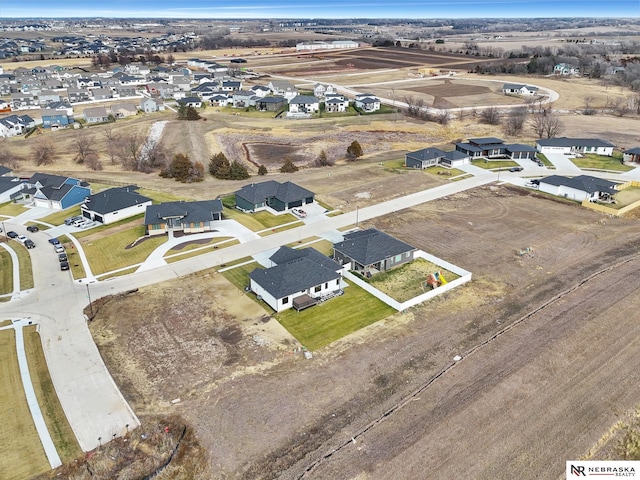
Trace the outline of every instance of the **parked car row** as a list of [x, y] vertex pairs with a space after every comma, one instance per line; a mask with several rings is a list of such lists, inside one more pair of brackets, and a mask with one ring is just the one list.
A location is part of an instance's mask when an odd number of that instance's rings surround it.
[[8, 231], [6, 234], [7, 237], [18, 241], [23, 244], [26, 248], [31, 249], [36, 247], [35, 243], [30, 239], [23, 235], [18, 235], [16, 232], [12, 231]]
[[57, 238], [52, 238], [48, 241], [54, 246], [54, 250], [58, 255], [58, 259], [60, 263], [60, 268], [62, 271], [69, 270], [70, 266], [69, 265], [68, 258], [64, 248], [60, 242]]
[[72, 226], [84, 229], [94, 226], [95, 222], [92, 220], [82, 216], [73, 216], [75, 217], [70, 217], [64, 220], [65, 225]]

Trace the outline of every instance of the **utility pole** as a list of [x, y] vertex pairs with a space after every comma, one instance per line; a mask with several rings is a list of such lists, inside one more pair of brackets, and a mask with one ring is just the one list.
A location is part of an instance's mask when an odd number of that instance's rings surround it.
[[94, 315], [93, 311], [91, 298], [90, 295], [89, 285], [88, 283], [86, 284], [87, 290], [87, 294], [89, 301], [90, 311], [91, 315], [91, 319], [92, 319]]

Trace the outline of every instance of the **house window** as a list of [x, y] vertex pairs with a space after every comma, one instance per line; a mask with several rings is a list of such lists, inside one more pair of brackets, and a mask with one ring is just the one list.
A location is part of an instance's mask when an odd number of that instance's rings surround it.
[[325, 283], [325, 289], [329, 288], [328, 287], [328, 283], [329, 282]]
[[340, 283], [340, 279], [337, 279], [336, 281], [336, 285], [338, 285], [338, 287]]
[[317, 285], [319, 286], [314, 287], [314, 292], [317, 293], [321, 291], [322, 290], [322, 286], [321, 285]]
[[400, 254], [401, 255], [396, 255], [395, 260], [396, 263], [402, 261], [402, 255]]
[[289, 302], [289, 297], [285, 297], [282, 300], [282, 304], [285, 305], [283, 304], [288, 304]]

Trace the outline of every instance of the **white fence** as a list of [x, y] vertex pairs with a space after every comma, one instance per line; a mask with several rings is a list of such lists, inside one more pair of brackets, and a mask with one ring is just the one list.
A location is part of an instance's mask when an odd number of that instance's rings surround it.
[[350, 272], [346, 271], [343, 274], [345, 278], [354, 283], [398, 311], [402, 311], [442, 294], [458, 286], [470, 281], [472, 277], [472, 273], [432, 255], [418, 249], [415, 254], [415, 258], [422, 258], [459, 276], [458, 278], [434, 289], [412, 298], [404, 302], [399, 302], [369, 284]]

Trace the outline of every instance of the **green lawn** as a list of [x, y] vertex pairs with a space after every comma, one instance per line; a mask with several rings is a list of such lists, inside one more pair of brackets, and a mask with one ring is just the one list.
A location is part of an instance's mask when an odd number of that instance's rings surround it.
[[386, 161], [382, 163], [383, 167], [394, 170], [395, 169], [405, 169], [405, 164], [404, 166], [405, 160], [402, 158], [398, 158], [400, 159], [390, 160]]
[[544, 154], [540, 153], [536, 153], [536, 158], [537, 158], [547, 167], [553, 167], [555, 168], [552, 162], [550, 162], [546, 156]]
[[189, 201], [193, 200], [186, 197], [179, 197], [171, 194], [153, 190], [141, 188], [136, 192], [151, 199], [154, 204], [168, 202], [172, 202], [184, 200], [185, 201]]
[[251, 263], [244, 265], [239, 266], [226, 271], [222, 272], [222, 275], [240, 290], [244, 291], [245, 287], [250, 284], [249, 275], [250, 272], [257, 268], [264, 268], [256, 262], [251, 262]]
[[299, 227], [303, 225], [303, 221], [297, 221], [291, 224], [274, 227], [269, 230], [264, 231], [259, 234], [261, 236], [267, 236], [275, 233], [279, 233], [283, 231]]
[[334, 210], [334, 208], [328, 204], [316, 198], [315, 201], [315, 203], [319, 205], [325, 209], [326, 210], [330, 211], [330, 212]]
[[434, 167], [430, 167], [425, 170], [427, 173], [437, 175], [435, 176], [440, 176], [444, 178], [457, 176], [462, 175], [466, 172], [455, 168], [447, 168], [440, 166], [436, 166]]
[[22, 213], [27, 210], [25, 206], [15, 203], [11, 202], [7, 202], [0, 205], [0, 215], [11, 217], [16, 216]]
[[0, 248], [0, 266], [2, 267], [0, 270], [0, 294], [7, 294], [13, 292], [13, 272], [12, 268], [13, 266], [10, 254], [4, 248]]
[[[207, 244], [193, 244], [185, 246], [182, 250], [171, 249], [164, 257], [166, 262], [170, 263], [182, 260], [207, 253], [211, 252], [214, 249], [223, 249], [240, 243], [238, 240], [232, 237], [219, 237], [210, 240]], [[208, 248], [202, 248], [202, 250], [194, 250], [202, 247], [210, 247]]]
[[269, 212], [264, 210], [254, 213], [245, 213], [238, 210], [224, 207], [223, 216], [228, 219], [232, 219], [237, 221], [254, 232], [277, 227], [284, 224], [299, 221], [296, 217], [288, 213], [280, 215], [273, 215]]
[[167, 236], [163, 235], [148, 238], [138, 243], [132, 248], [126, 249], [126, 247], [138, 239], [144, 236], [145, 230], [144, 226], [140, 225], [96, 239], [89, 239], [85, 237], [80, 240], [90, 265], [93, 274], [97, 275], [143, 262], [154, 249], [167, 241]]
[[491, 160], [487, 161], [484, 159], [474, 159], [471, 163], [476, 166], [481, 168], [490, 170], [494, 169], [512, 167], [520, 165], [516, 162], [511, 160]]
[[357, 286], [349, 283], [342, 296], [334, 298], [323, 303], [299, 312], [292, 309], [274, 315], [286, 329], [308, 349], [313, 350], [323, 347], [362, 328], [396, 313], [394, 309]]
[[577, 166], [581, 168], [608, 170], [627, 172], [634, 169], [634, 167], [623, 164], [620, 158], [611, 157], [592, 154], [585, 154], [580, 158], [574, 158], [570, 160]]
[[389, 296], [399, 302], [404, 302], [433, 289], [429, 286], [423, 287], [423, 283], [431, 273], [441, 272], [447, 282], [457, 279], [458, 275], [442, 268], [422, 258], [417, 258], [411, 262], [397, 267], [390, 270], [373, 275], [371, 279], [362, 279]]
[[[218, 112], [230, 115], [246, 117], [259, 118], [274, 118], [277, 112], [271, 111], [259, 111], [254, 108], [256, 107], [240, 108], [236, 108], [229, 106], [225, 107], [210, 107], [204, 111], [211, 111]], [[215, 116], [211, 117], [207, 116], [209, 118], [213, 120]]]
[[16, 352], [15, 333], [13, 329], [0, 331], [0, 406], [0, 466], [0, 477], [4, 480], [21, 480], [49, 470], [50, 466], [48, 462], [30, 413], [21, 379]]
[[80, 206], [76, 206], [64, 210], [58, 211], [40, 219], [40, 221], [54, 225], [59, 225], [63, 224], [65, 219], [71, 217], [77, 216], [81, 214]]
[[24, 328], [24, 336], [25, 350], [28, 362], [31, 379], [44, 419], [57, 451], [63, 463], [67, 463], [82, 455], [82, 451], [68, 422], [58, 398], [47, 367], [40, 336], [36, 329], [36, 325]]
[[34, 287], [31, 259], [27, 249], [19, 242], [15, 240], [11, 240], [10, 245], [17, 254], [20, 267], [20, 290], [27, 290]]

